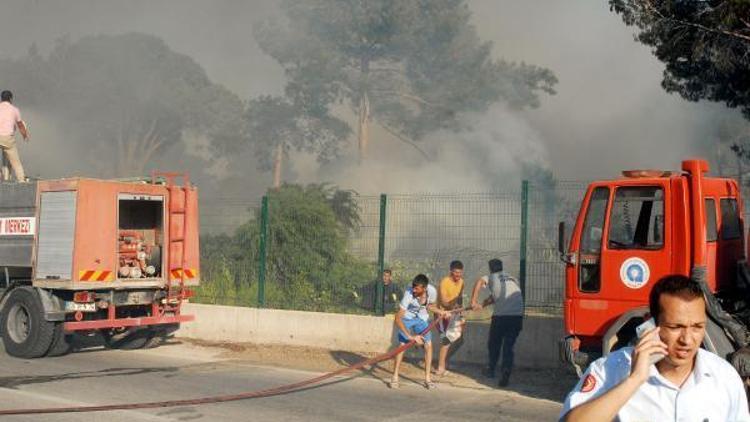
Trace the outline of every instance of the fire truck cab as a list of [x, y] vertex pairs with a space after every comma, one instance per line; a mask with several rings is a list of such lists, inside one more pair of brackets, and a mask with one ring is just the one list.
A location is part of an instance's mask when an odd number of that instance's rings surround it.
[[731, 360], [738, 350], [746, 346], [747, 306], [748, 289], [743, 232], [743, 205], [738, 184], [734, 179], [707, 177], [708, 165], [705, 160], [685, 160], [681, 172], [645, 170], [624, 171], [621, 179], [595, 182], [588, 187], [570, 239], [568, 250], [564, 250], [564, 223], [560, 228], [560, 253], [566, 267], [564, 319], [566, 337], [561, 341], [561, 357], [575, 367], [579, 374], [590, 361], [635, 341], [635, 328], [647, 317], [649, 292], [654, 283], [665, 275], [678, 274], [699, 279], [708, 300], [709, 322], [704, 347]]

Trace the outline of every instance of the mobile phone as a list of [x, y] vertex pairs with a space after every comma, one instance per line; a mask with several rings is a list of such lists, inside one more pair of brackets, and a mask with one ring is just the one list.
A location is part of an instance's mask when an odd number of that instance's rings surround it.
[[[650, 318], [649, 319], [636, 327], [635, 330], [638, 340], [648, 331], [656, 327], [655, 319]], [[662, 353], [653, 353], [650, 357], [650, 364], [655, 364], [661, 360], [666, 356]]]

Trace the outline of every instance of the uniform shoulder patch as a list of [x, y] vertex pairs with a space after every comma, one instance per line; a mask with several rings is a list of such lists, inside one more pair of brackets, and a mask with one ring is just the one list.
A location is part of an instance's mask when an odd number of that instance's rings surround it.
[[581, 391], [581, 392], [586, 393], [590, 392], [591, 391], [595, 388], [596, 384], [596, 379], [593, 375], [589, 374], [590, 375], [587, 375], [582, 384]]

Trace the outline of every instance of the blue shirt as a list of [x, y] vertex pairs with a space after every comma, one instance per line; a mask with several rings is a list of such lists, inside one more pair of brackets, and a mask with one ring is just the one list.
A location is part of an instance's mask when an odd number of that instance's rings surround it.
[[429, 313], [427, 310], [427, 305], [436, 303], [437, 299], [437, 291], [432, 285], [428, 285], [426, 290], [427, 296], [426, 303], [421, 304], [417, 298], [413, 296], [412, 289], [411, 287], [407, 288], [400, 303], [400, 309], [404, 309], [405, 313], [403, 319], [409, 319], [418, 318], [428, 322], [429, 318]]

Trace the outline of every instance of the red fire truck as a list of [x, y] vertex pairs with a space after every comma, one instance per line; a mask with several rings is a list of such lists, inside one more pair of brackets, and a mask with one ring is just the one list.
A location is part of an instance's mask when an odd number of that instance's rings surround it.
[[[5, 351], [12, 356], [28, 358], [63, 354], [70, 350], [72, 332], [99, 333], [109, 347], [124, 348], [148, 347], [158, 343], [183, 322], [192, 320], [192, 316], [181, 314], [181, 303], [192, 294], [189, 286], [197, 285], [199, 280], [198, 207], [197, 191], [184, 174], [156, 174], [148, 180], [101, 180], [81, 178], [0, 184], [0, 331]], [[182, 177], [183, 185], [176, 183]]]
[[579, 374], [592, 360], [633, 342], [635, 338], [635, 327], [641, 323], [648, 312], [648, 295], [654, 283], [667, 274], [679, 274], [692, 277], [700, 283], [707, 298], [709, 321], [703, 347], [728, 359], [744, 378], [750, 376], [748, 325], [750, 321], [750, 286], [744, 244], [743, 204], [737, 181], [726, 178], [707, 177], [708, 165], [703, 159], [683, 160], [681, 172], [633, 170], [623, 172], [623, 179], [593, 182], [588, 188], [570, 239], [568, 250], [564, 250], [565, 226], [560, 224], [560, 252], [566, 267], [564, 315], [566, 337], [560, 343], [561, 358], [575, 367]]

